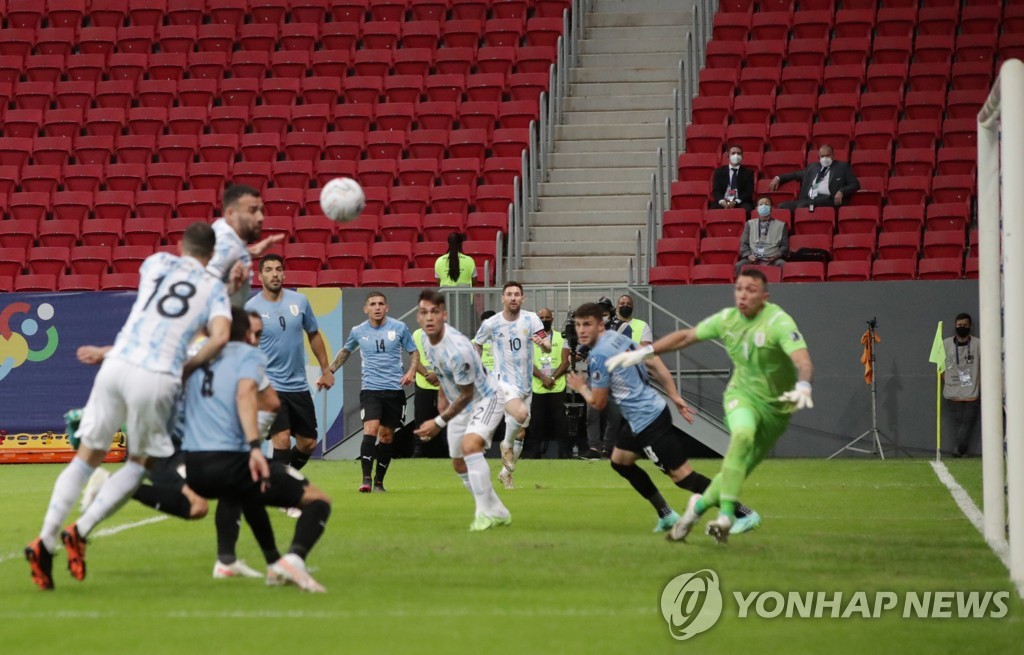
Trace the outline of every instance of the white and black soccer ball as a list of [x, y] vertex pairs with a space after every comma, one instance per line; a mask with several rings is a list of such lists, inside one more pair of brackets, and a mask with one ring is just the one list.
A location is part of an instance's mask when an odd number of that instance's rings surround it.
[[354, 180], [350, 178], [336, 178], [329, 181], [322, 189], [320, 195], [320, 205], [323, 212], [327, 217], [336, 222], [349, 222], [359, 217], [365, 206], [365, 195], [361, 186]]

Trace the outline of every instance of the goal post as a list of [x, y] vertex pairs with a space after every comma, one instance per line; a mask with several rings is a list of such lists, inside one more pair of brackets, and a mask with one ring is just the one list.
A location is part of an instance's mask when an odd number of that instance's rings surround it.
[[[1024, 119], [1024, 62], [1013, 59], [1004, 62], [988, 98], [978, 115], [978, 167], [979, 295], [980, 333], [984, 527], [985, 539], [995, 547], [1006, 546], [1005, 525], [1010, 525], [1008, 542], [1010, 577], [1017, 585], [1024, 584], [1024, 408], [1024, 315]], [[1003, 409], [1004, 381], [1006, 404], [1006, 462], [1003, 456]]]

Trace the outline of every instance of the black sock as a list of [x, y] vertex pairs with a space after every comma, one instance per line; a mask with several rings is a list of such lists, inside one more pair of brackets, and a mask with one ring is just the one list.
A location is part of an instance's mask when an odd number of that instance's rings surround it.
[[316, 500], [302, 508], [302, 513], [297, 522], [294, 537], [289, 552], [305, 559], [309, 552], [323, 533], [332, 508], [328, 502], [321, 500]]
[[612, 462], [611, 466], [616, 472], [628, 481], [639, 494], [651, 503], [658, 513], [660, 518], [671, 513], [671, 509], [647, 473], [637, 465], [623, 465]]
[[753, 511], [749, 508], [738, 502], [736, 502], [734, 506], [734, 514], [737, 518], [741, 518], [749, 515]]
[[275, 542], [274, 535], [265, 506], [254, 503], [242, 507], [245, 518], [261, 550], [268, 565], [281, 558]]
[[235, 549], [240, 531], [240, 520], [242, 512], [241, 506], [234, 501], [223, 498], [218, 501], [218, 505], [215, 514], [215, 523], [217, 538], [217, 546], [218, 560], [226, 565], [236, 562], [236, 553]]
[[139, 485], [132, 497], [143, 504], [164, 513], [189, 520], [191, 511], [191, 504], [187, 497], [176, 487], [148, 485]]
[[293, 447], [290, 452], [290, 465], [297, 470], [303, 468], [310, 459], [310, 455], [302, 452], [297, 447]]
[[371, 477], [375, 448], [376, 436], [364, 436], [361, 445], [360, 454], [363, 478], [367, 479]]
[[696, 493], [701, 494], [707, 489], [710, 484], [711, 480], [696, 471], [692, 471], [686, 478], [675, 483], [679, 488]]
[[382, 442], [376, 445], [376, 455], [377, 461], [374, 482], [376, 484], [382, 484], [392, 457], [392, 443], [386, 443]]
[[278, 449], [280, 448], [274, 448], [273, 450], [272, 461], [280, 462], [286, 464], [291, 464], [291, 448]]

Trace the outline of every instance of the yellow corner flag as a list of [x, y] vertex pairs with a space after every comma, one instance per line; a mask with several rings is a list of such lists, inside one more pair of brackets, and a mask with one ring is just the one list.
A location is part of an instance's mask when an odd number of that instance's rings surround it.
[[936, 365], [936, 461], [940, 461], [941, 437], [941, 399], [942, 375], [946, 367], [946, 356], [942, 336], [943, 322], [939, 321], [930, 354], [929, 361]]

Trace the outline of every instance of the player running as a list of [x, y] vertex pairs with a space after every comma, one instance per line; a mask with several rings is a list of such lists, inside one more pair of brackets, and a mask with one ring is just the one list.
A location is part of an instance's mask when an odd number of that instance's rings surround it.
[[473, 494], [476, 508], [470, 531], [480, 531], [511, 524], [511, 514], [496, 495], [490, 477], [490, 470], [485, 459], [485, 450], [490, 447], [493, 432], [502, 418], [499, 396], [495, 383], [484, 368], [477, 351], [466, 337], [447, 323], [447, 313], [444, 296], [438, 292], [426, 289], [419, 296], [417, 319], [427, 338], [424, 349], [429, 361], [433, 362], [446, 403], [439, 416], [425, 422], [414, 431], [423, 440], [431, 439], [447, 426], [447, 435], [453, 467], [468, 490]]
[[731, 526], [735, 524], [739, 495], [744, 481], [784, 432], [793, 411], [813, 407], [811, 382], [813, 369], [807, 346], [793, 319], [778, 306], [768, 301], [767, 279], [761, 271], [747, 270], [740, 274], [734, 288], [735, 307], [725, 309], [701, 321], [696, 327], [675, 332], [656, 341], [653, 345], [617, 355], [606, 361], [609, 370], [633, 366], [657, 354], [679, 350], [702, 341], [719, 338], [725, 346], [735, 368], [724, 394], [724, 404], [731, 441], [720, 471], [703, 494], [691, 497], [686, 512], [668, 536], [672, 540], [684, 540], [703, 513], [713, 506], [721, 508], [718, 517], [708, 524], [707, 532], [721, 544], [727, 541]]
[[331, 370], [335, 371], [342, 366], [356, 349], [360, 349], [362, 362], [362, 379], [360, 401], [364, 435], [360, 455], [363, 477], [359, 492], [366, 493], [371, 491], [371, 476], [375, 456], [377, 462], [372, 488], [373, 492], [385, 492], [383, 482], [391, 461], [394, 432], [404, 424], [406, 402], [405, 393], [402, 388], [412, 383], [416, 371], [414, 359], [410, 356], [409, 369], [403, 373], [402, 351], [412, 354], [418, 349], [406, 324], [388, 316], [389, 307], [385, 294], [372, 291], [367, 297], [363, 309], [368, 319], [350, 330], [348, 338], [331, 364]]
[[546, 334], [542, 322], [534, 312], [521, 309], [523, 301], [523, 288], [518, 282], [508, 281], [503, 285], [502, 298], [503, 311], [489, 318], [482, 323], [473, 341], [481, 352], [485, 345], [493, 343], [494, 374], [497, 381], [500, 400], [504, 405], [506, 430], [500, 449], [504, 466], [498, 477], [506, 489], [515, 488], [512, 476], [523, 448], [525, 431], [529, 424], [534, 362], [534, 344], [540, 346], [543, 352], [550, 352], [550, 337]]

